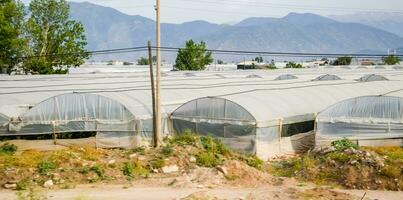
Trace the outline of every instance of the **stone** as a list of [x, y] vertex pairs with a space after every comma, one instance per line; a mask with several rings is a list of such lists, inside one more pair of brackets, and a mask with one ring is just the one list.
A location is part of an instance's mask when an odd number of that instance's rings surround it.
[[192, 156], [191, 156], [189, 160], [190, 162], [195, 163], [196, 161], [196, 157]]
[[227, 167], [219, 166], [215, 168], [224, 175], [226, 176], [228, 173], [227, 169], [225, 168]]
[[108, 161], [108, 165], [112, 165], [116, 163], [116, 160], [113, 159]]
[[54, 186], [52, 185], [54, 185], [52, 180], [49, 180], [45, 182], [43, 186], [46, 188], [50, 188]]
[[2, 186], [6, 189], [14, 189], [12, 190], [16, 189], [17, 185], [16, 183], [7, 183]]
[[129, 158], [132, 159], [138, 156], [136, 155], [138, 154], [134, 153], [130, 155]]
[[174, 173], [179, 171], [179, 169], [177, 165], [171, 165], [169, 166], [165, 166], [161, 168], [162, 172], [165, 173]]

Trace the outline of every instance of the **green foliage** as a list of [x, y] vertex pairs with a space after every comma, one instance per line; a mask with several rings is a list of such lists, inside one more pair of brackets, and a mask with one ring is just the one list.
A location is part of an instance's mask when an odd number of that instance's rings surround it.
[[223, 61], [219, 59], [217, 60], [217, 64], [224, 64], [224, 61]]
[[167, 144], [163, 146], [162, 145], [161, 152], [163, 155], [169, 157], [167, 156], [172, 156], [174, 152], [174, 150], [171, 144]]
[[278, 68], [274, 65], [276, 64], [269, 64], [264, 66], [266, 69], [273, 70]]
[[165, 161], [163, 157], [158, 157], [158, 156], [156, 157], [149, 162], [149, 165], [150, 169], [160, 169], [165, 166]]
[[124, 67], [125, 66], [132, 65], [134, 64], [130, 62], [123, 62]]
[[146, 151], [145, 147], [141, 146], [142, 147], [138, 147], [134, 149], [133, 150], [134, 153], [139, 153], [137, 154], [144, 155], [145, 153], [145, 149]]
[[137, 60], [137, 65], [149, 65], [149, 59], [144, 57], [142, 57]]
[[263, 61], [263, 57], [259, 56], [260, 57], [257, 57], [251, 61], [256, 61], [258, 63], [263, 63], [264, 59]]
[[260, 159], [256, 156], [243, 156], [242, 158], [248, 165], [257, 169], [260, 170], [262, 169], [264, 163], [263, 160]]
[[0, 146], [0, 153], [10, 154], [14, 154], [17, 151], [18, 147], [16, 145], [8, 143], [4, 143], [4, 144]]
[[209, 152], [207, 151], [205, 152], [201, 152], [196, 155], [196, 162], [198, 166], [205, 167], [209, 167], [209, 168], [218, 166], [218, 165], [222, 164], [222, 160], [215, 154], [213, 152]]
[[332, 142], [331, 145], [333, 147], [338, 151], [344, 151], [346, 149], [357, 149], [359, 148], [357, 144], [353, 143], [351, 140], [344, 138], [345, 139], [334, 141]]
[[304, 67], [300, 64], [298, 64], [294, 62], [289, 62], [287, 63], [285, 68], [302, 68]]
[[137, 177], [145, 177], [145, 178], [149, 176], [149, 171], [142, 166], [140, 162], [137, 161], [133, 163], [131, 162], [126, 162], [123, 164], [122, 171], [123, 173], [129, 181], [132, 180]]
[[184, 133], [177, 135], [169, 139], [168, 138], [168, 143], [175, 145], [185, 146], [188, 145], [196, 145], [198, 138], [197, 136], [193, 134], [190, 130], [186, 130]]
[[94, 172], [99, 176], [97, 177], [103, 178], [101, 179], [105, 178], [105, 170], [99, 165], [95, 165], [91, 167], [90, 170]]
[[23, 67], [26, 72], [45, 74], [62, 74], [67, 72], [69, 67], [76, 67], [84, 63], [84, 59], [88, 58], [89, 54], [85, 51], [86, 41], [83, 24], [69, 19], [69, 6], [66, 0], [32, 0], [29, 6], [30, 16], [27, 23], [27, 37], [29, 40], [30, 47], [27, 53], [29, 58], [23, 63]]
[[20, 62], [27, 43], [26, 39], [22, 38], [24, 23], [24, 5], [18, 0], [1, 0], [0, 3], [0, 74], [3, 71], [10, 73], [13, 66], [14, 66]]
[[386, 57], [383, 57], [382, 60], [385, 65], [395, 65], [400, 63], [401, 59], [398, 57], [394, 55], [390, 55]]
[[338, 65], [336, 66], [345, 65], [350, 65], [352, 60], [352, 57], [346, 56], [342, 56], [344, 57], [339, 57], [334, 61], [333, 61], [332, 65]]
[[24, 190], [28, 189], [31, 185], [31, 180], [29, 178], [25, 178], [21, 180], [16, 183], [16, 190]]
[[43, 160], [45, 161], [40, 162], [37, 167], [38, 168], [38, 172], [43, 175], [47, 174], [47, 173], [56, 168], [56, 165], [52, 162], [47, 160]]
[[227, 156], [230, 154], [230, 150], [228, 147], [221, 143], [222, 142], [218, 139], [213, 139], [212, 137], [208, 136], [206, 137], [201, 137], [200, 140], [203, 146], [203, 149], [208, 152], [210, 152], [217, 155], [223, 155]]
[[41, 190], [37, 188], [31, 187], [29, 187], [27, 191], [19, 191], [16, 193], [17, 199], [18, 200], [46, 200], [48, 199], [45, 193]]
[[181, 71], [188, 70], [204, 70], [206, 65], [212, 64], [213, 60], [211, 52], [207, 51], [207, 48], [205, 42], [201, 41], [200, 45], [196, 43], [192, 40], [188, 40], [190, 41], [186, 41], [186, 47], [182, 49], [179, 50], [178, 53], [175, 63], [175, 67], [176, 69]]

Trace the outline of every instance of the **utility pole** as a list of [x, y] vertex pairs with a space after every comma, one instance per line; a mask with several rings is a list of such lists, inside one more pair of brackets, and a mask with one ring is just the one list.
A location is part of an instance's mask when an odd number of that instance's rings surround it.
[[156, 12], [156, 41], [157, 45], [156, 50], [156, 55], [157, 59], [156, 66], [156, 105], [156, 124], [155, 131], [154, 146], [158, 147], [161, 140], [160, 141], [161, 129], [161, 100], [160, 91], [161, 71], [161, 58], [160, 49], [161, 45], [160, 28], [160, 0], [156, 0], [156, 8], [155, 6]]
[[148, 55], [149, 59], [150, 75], [151, 86], [152, 98], [152, 103], [153, 121], [153, 144], [154, 146], [158, 146], [157, 140], [158, 136], [156, 130], [156, 125], [157, 127], [156, 121], [157, 123], [156, 116], [156, 110], [155, 91], [154, 72], [152, 60], [152, 54], [151, 43], [152, 42], [148, 41]]

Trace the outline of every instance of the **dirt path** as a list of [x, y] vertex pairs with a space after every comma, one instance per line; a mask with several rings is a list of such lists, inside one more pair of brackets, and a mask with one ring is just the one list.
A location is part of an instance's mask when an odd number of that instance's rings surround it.
[[[123, 186], [96, 186], [91, 187], [85, 186], [80, 186], [75, 189], [55, 190], [44, 191], [41, 193], [46, 194], [49, 200], [107, 200], [114, 199], [119, 200], [166, 200], [179, 199], [193, 195], [207, 199], [211, 199], [214, 197], [218, 199], [251, 199], [255, 200], [266, 199], [268, 200], [273, 199], [292, 200], [301, 197], [299, 192], [309, 188], [293, 188], [282, 186], [274, 186], [254, 188], [218, 188], [214, 189], [204, 188], [183, 188], [161, 187], [136, 187], [126, 188]], [[337, 193], [327, 193], [319, 194], [317, 199], [360, 199], [365, 192], [366, 191], [350, 191], [338, 190]], [[388, 200], [403, 199], [403, 192], [368, 191], [365, 199], [371, 199]], [[9, 200], [16, 199], [16, 194], [14, 191], [0, 190], [0, 200]], [[346, 192], [356, 196], [354, 197], [347, 197], [342, 193]]]

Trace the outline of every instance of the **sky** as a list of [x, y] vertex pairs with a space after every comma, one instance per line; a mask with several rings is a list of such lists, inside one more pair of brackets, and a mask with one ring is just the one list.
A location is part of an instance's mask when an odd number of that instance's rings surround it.
[[[358, 12], [392, 12], [403, 13], [403, 0], [161, 0], [161, 21], [167, 23], [181, 23], [196, 20], [203, 20], [215, 23], [225, 23], [229, 24], [238, 22], [249, 17], [282, 17], [291, 12], [306, 13], [314, 13], [326, 16], [331, 15], [346, 14], [350, 14]], [[139, 15], [153, 19], [155, 14], [154, 8], [155, 0], [85, 0], [92, 3], [114, 8], [124, 13], [132, 15]], [[31, 0], [22, 0], [27, 5]], [[78, 2], [84, 2], [80, 0], [72, 0]]]

